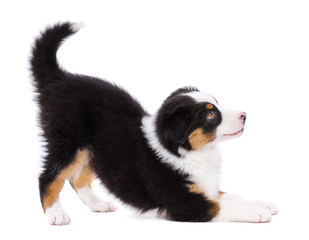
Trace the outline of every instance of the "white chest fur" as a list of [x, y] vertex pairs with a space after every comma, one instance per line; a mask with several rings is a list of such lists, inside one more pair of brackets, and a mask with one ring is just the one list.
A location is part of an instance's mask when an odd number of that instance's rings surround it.
[[191, 176], [190, 180], [196, 184], [198, 188], [202, 190], [209, 199], [215, 199], [218, 197], [219, 191], [220, 178], [221, 166], [222, 160], [220, 151], [218, 147], [214, 145], [207, 145], [202, 148], [196, 151], [192, 151], [187, 153], [185, 159], [187, 163], [185, 169], [186, 172]]

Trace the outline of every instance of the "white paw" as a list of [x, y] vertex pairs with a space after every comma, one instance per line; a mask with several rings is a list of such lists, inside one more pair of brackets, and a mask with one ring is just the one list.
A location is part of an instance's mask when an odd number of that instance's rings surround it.
[[244, 217], [244, 222], [262, 223], [270, 222], [272, 218], [272, 216], [271, 212], [267, 209], [254, 206], [253, 207], [249, 207], [245, 214], [246, 214]]
[[88, 207], [94, 212], [113, 212], [117, 210], [117, 209], [112, 203], [106, 202], [98, 202], [94, 204], [92, 204]]
[[57, 226], [64, 225], [68, 225], [70, 222], [71, 221], [68, 215], [69, 214], [64, 213], [60, 213], [56, 215], [53, 215], [47, 216], [49, 224], [54, 225], [59, 225]]
[[60, 204], [59, 199], [53, 204], [53, 205], [45, 210], [45, 216], [47, 217], [48, 221], [51, 225], [68, 225], [70, 222], [71, 221], [68, 215], [68, 214], [65, 213]]
[[271, 213], [273, 215], [279, 214], [278, 213], [279, 211], [277, 207], [274, 203], [260, 201], [256, 201], [255, 204], [255, 206], [268, 209]]
[[53, 211], [53, 209], [47, 209], [45, 213], [46, 216], [48, 220], [49, 224], [54, 225], [68, 225], [70, 222], [71, 221], [68, 215], [63, 211]]
[[93, 212], [112, 212], [116, 211], [117, 208], [112, 204], [111, 203], [102, 201], [99, 197], [97, 197], [95, 193], [93, 191], [89, 186], [84, 186], [86, 187], [79, 188], [77, 191], [80, 198]]

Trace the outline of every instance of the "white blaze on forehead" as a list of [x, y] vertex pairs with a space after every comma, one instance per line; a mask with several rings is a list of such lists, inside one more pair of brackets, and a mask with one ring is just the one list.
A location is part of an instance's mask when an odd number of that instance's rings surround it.
[[205, 102], [208, 102], [216, 106], [218, 106], [218, 105], [214, 97], [211, 95], [207, 93], [195, 91], [194, 92], [190, 92], [183, 95], [191, 96], [189, 97], [193, 98], [197, 103]]

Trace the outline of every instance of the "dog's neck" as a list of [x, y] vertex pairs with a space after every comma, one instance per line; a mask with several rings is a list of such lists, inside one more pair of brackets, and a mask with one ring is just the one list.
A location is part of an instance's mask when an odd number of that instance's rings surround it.
[[179, 147], [178, 151], [181, 157], [179, 157], [169, 152], [161, 143], [157, 135], [156, 128], [155, 119], [156, 121], [156, 115], [152, 115], [154, 116], [147, 116], [143, 118], [142, 123], [142, 130], [150, 148], [155, 152], [158, 157], [162, 162], [167, 164], [173, 168], [174, 170], [178, 170], [182, 172], [183, 172], [183, 167], [178, 164], [175, 164], [176, 162], [181, 163], [180, 159], [184, 159], [188, 152], [184, 149]]
[[218, 193], [219, 184], [220, 180], [219, 178], [221, 166], [221, 155], [217, 145], [213, 144], [206, 145], [200, 149], [196, 150], [188, 151], [182, 148], [178, 148], [179, 157], [171, 153], [161, 144], [159, 139], [157, 135], [156, 128], [155, 119], [156, 121], [156, 115], [144, 117], [142, 121], [142, 128], [144, 135], [147, 140], [149, 146], [156, 154], [161, 162], [167, 164], [173, 169], [182, 173], [189, 175], [189, 180], [190, 180], [197, 184], [200, 188], [204, 190], [206, 195], [210, 198], [215, 198]]

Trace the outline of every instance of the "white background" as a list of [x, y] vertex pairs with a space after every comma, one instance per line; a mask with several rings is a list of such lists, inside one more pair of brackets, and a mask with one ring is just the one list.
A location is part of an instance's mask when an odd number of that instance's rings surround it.
[[[237, 239], [277, 239], [284, 237], [296, 239], [308, 239], [308, 216], [309, 212], [308, 183], [308, 147], [309, 121], [308, 116], [309, 10], [307, 1], [262, 1], [102, 1], [12, 1], [0, 3], [0, 77], [0, 136], [1, 158], [0, 237], [7, 239], [27, 238], [39, 236], [45, 239], [85, 238], [94, 239], [147, 239]], [[40, 163], [43, 152], [36, 123], [36, 111], [28, 67], [28, 58], [34, 37], [49, 24], [65, 20], [83, 22], [87, 26], [66, 42], [59, 52], [59, 61], [70, 71], [105, 78], [117, 83], [136, 96], [150, 113], [154, 113], [161, 103], [173, 90], [186, 85], [192, 85], [215, 96], [222, 106], [245, 111], [248, 115], [245, 133], [242, 138], [222, 144], [224, 163], [222, 178], [222, 190], [238, 194], [246, 198], [272, 201], [278, 205], [280, 212], [271, 223], [263, 224], [229, 223], [178, 223], [147, 216], [140, 217], [117, 202], [118, 212], [105, 214], [91, 213], [79, 200], [67, 184], [61, 195], [62, 205], [72, 219], [71, 225], [63, 227], [49, 226], [41, 209], [37, 180], [40, 170]], [[94, 187], [101, 196], [106, 196], [97, 182]]]

